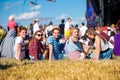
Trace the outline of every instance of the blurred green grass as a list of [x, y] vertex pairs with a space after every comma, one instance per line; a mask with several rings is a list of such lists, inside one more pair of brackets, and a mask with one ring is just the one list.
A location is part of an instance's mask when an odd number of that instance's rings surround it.
[[37, 61], [33, 63], [31, 61], [27, 60], [25, 60], [21, 62], [19, 62], [14, 59], [0, 59], [0, 80], [120, 80], [120, 57], [115, 57], [115, 55], [113, 60], [99, 60], [101, 61], [87, 60], [87, 59], [79, 61], [73, 61], [65, 59], [66, 60], [53, 61], [49, 62], [48, 60], [38, 61]]

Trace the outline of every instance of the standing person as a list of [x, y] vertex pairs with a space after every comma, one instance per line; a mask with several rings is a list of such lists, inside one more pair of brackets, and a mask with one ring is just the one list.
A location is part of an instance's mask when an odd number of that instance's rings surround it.
[[8, 31], [12, 30], [13, 29], [17, 31], [17, 24], [14, 20], [15, 17], [12, 15], [9, 17], [8, 27]]
[[66, 23], [65, 24], [64, 32], [65, 36], [66, 36], [66, 35], [70, 30], [70, 28], [71, 18], [68, 18]]
[[5, 32], [1, 25], [0, 26], [0, 45], [4, 37], [4, 32]]
[[69, 39], [68, 40], [67, 42], [66, 40], [65, 51], [67, 55], [68, 53], [68, 58], [71, 60], [80, 60], [85, 58], [86, 54], [84, 52], [83, 48], [80, 44], [78, 39], [79, 35], [79, 29], [77, 28], [72, 28], [71, 31], [71, 35]]
[[52, 30], [52, 36], [49, 36], [47, 40], [47, 42], [49, 49], [49, 58], [50, 62], [52, 60], [58, 60], [60, 55], [59, 44], [60, 36], [59, 38], [60, 33], [60, 29], [56, 27]]
[[16, 36], [17, 32], [17, 24], [14, 20], [15, 17], [12, 15], [9, 17], [8, 28], [8, 32], [6, 36], [2, 42], [0, 46], [1, 57], [9, 58], [13, 58], [14, 56], [13, 52], [14, 40]]
[[79, 27], [80, 33], [80, 35], [81, 37], [85, 35], [86, 30], [88, 29], [86, 25], [82, 22], [82, 24], [80, 28]]
[[91, 39], [94, 39], [95, 40], [94, 44], [95, 48], [94, 52], [90, 54], [90, 58], [92, 58], [96, 60], [103, 59], [111, 59], [112, 57], [113, 52], [109, 47], [108, 41], [102, 36], [96, 32], [94, 31], [96, 30], [90, 28], [86, 31], [86, 35]]
[[63, 35], [64, 35], [64, 31], [65, 23], [64, 25], [65, 20], [63, 19], [62, 18], [61, 23], [59, 26], [60, 30], [60, 34]]
[[29, 27], [30, 32], [31, 33], [29, 34], [31, 38], [33, 35], [33, 24], [31, 23]]
[[37, 60], [41, 59], [40, 58], [41, 55], [42, 57], [42, 53], [41, 50], [44, 49], [43, 45], [40, 41], [42, 40], [43, 35], [41, 31], [39, 30], [35, 32], [34, 36], [30, 42], [29, 45], [29, 53], [30, 59]]
[[36, 31], [39, 30], [40, 30], [39, 25], [39, 19], [35, 19], [33, 27], [33, 33], [34, 35]]
[[14, 51], [15, 57], [18, 61], [20, 61], [24, 59], [25, 57], [25, 45], [24, 38], [26, 37], [27, 29], [24, 27], [20, 27], [19, 30], [18, 35], [15, 39]]
[[50, 20], [49, 25], [46, 29], [45, 31], [46, 33], [46, 37], [48, 37], [52, 35], [52, 29], [54, 28], [52, 20], [51, 22]]

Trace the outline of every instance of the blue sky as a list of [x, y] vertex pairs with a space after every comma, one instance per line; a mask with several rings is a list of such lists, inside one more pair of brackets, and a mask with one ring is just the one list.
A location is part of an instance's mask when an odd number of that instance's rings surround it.
[[[48, 21], [53, 21], [54, 25], [58, 25], [63, 17], [66, 21], [68, 17], [71, 17], [72, 19], [72, 24], [81, 24], [81, 22], [86, 22], [85, 18], [86, 6], [86, 0], [56, 0], [56, 2], [50, 2], [46, 0], [0, 0], [0, 15], [1, 13], [0, 20], [0, 25], [3, 25], [5, 28], [8, 21], [8, 17], [11, 15], [15, 15], [15, 20], [20, 26], [20, 24], [26, 26], [33, 22], [33, 20], [36, 18], [38, 18], [43, 19], [39, 22], [42, 24], [46, 24], [44, 23], [48, 24], [50, 22]], [[30, 4], [30, 1], [37, 1], [38, 6], [37, 4], [36, 6], [34, 5]]]

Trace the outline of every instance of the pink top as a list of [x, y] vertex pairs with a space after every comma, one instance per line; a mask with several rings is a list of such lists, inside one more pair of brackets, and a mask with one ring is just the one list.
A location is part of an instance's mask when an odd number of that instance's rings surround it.
[[9, 30], [14, 29], [15, 29], [15, 28], [17, 25], [15, 21], [9, 21], [8, 24]]

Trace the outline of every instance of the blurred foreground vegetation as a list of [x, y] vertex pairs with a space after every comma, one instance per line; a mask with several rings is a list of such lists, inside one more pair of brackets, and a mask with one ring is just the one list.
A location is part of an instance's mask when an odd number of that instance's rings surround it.
[[0, 59], [0, 80], [120, 80], [120, 57], [114, 57], [114, 59], [112, 60], [102, 60], [98, 61], [90, 60], [75, 61], [71, 61], [66, 59], [66, 60], [53, 61], [49, 62], [48, 60], [38, 61], [34, 62], [34, 63], [29, 60], [25, 60], [21, 62], [19, 62], [14, 59]]

